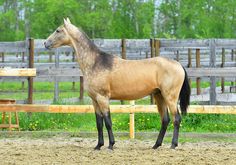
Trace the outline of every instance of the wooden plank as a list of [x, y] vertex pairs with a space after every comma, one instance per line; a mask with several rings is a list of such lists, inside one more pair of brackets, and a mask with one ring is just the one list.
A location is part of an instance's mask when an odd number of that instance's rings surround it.
[[16, 42], [0, 42], [0, 52], [16, 53], [17, 52], [24, 52], [26, 51], [25, 47], [26, 49], [26, 42], [24, 41], [18, 41]]
[[205, 105], [201, 106], [195, 105], [191, 105], [189, 111], [189, 113], [193, 113], [206, 114], [236, 114], [236, 106], [224, 106], [216, 105], [218, 106], [210, 105]]
[[207, 77], [211, 76], [222, 77], [236, 77], [236, 67], [232, 67], [228, 68], [229, 67], [225, 68], [227, 67], [223, 68], [186, 68], [186, 70], [188, 74], [189, 77]]
[[0, 68], [0, 76], [4, 76], [8, 77], [12, 76], [25, 77], [30, 77], [28, 76], [32, 77], [36, 76], [36, 70], [35, 68], [29, 69], [20, 69], [4, 68]]
[[236, 48], [236, 39], [215, 39], [215, 41], [216, 47], [221, 48], [231, 49]]
[[0, 104], [15, 104], [16, 102], [16, 100], [12, 99], [0, 99]]
[[[0, 63], [0, 68], [8, 67], [15, 68], [26, 68], [28, 67], [27, 63], [15, 62], [6, 62], [4, 63]], [[55, 71], [55, 63], [35, 63], [34, 65], [37, 70], [37, 71], [46, 70], [54, 69]], [[74, 62], [60, 62], [60, 64], [59, 68], [71, 69], [74, 68], [79, 69], [79, 67], [78, 63]], [[232, 61], [226, 61], [224, 67], [236, 67], [236, 62]], [[204, 67], [209, 67], [209, 61], [205, 60], [206, 59], [201, 59], [201, 66]], [[181, 53], [180, 60], [181, 64], [185, 66], [189, 65], [188, 64], [187, 55], [185, 60], [181, 58], [182, 54]], [[221, 67], [221, 63], [219, 61], [217, 64], [216, 62], [216, 67]], [[191, 63], [192, 67], [193, 67], [195, 63]], [[220, 61], [220, 59], [217, 60]], [[146, 59], [146, 54], [145, 57]], [[231, 60], [230, 58], [229, 60]], [[148, 52], [147, 53], [148, 55]]]
[[15, 124], [0, 124], [0, 128], [19, 128], [19, 125]]
[[198, 39], [179, 39], [175, 40], [171, 39], [172, 40], [166, 39], [161, 39], [161, 44], [160, 44], [162, 48], [167, 47], [183, 48], [185, 49], [189, 48], [196, 49], [201, 49], [205, 47], [208, 47], [209, 45], [209, 40], [207, 39], [202, 39], [204, 40]]
[[[18, 69], [4, 68], [0, 68], [0, 76], [7, 76], [10, 78], [12, 76], [24, 76], [22, 77], [31, 76], [36, 76], [34, 79], [36, 81], [48, 81], [52, 82], [54, 81], [54, 77], [57, 76], [59, 82], [60, 81], [66, 81], [70, 82], [74, 81], [78, 81], [80, 80], [81, 72], [79, 69], [75, 68], [76, 69], [70, 68], [61, 68], [55, 69], [57, 68], [49, 69], [41, 69], [37, 70], [37, 76], [36, 75], [36, 70], [35, 68], [31, 69], [24, 69], [26, 68]], [[236, 76], [236, 67], [227, 67], [223, 68], [186, 68], [189, 77], [207, 77], [211, 76], [222, 77], [227, 77], [233, 80]], [[7, 77], [4, 79], [0, 78], [0, 82], [7, 81], [18, 81], [18, 80], [22, 81], [21, 78], [7, 80]]]
[[0, 105], [0, 112], [49, 112], [49, 105], [42, 105], [26, 104], [2, 104], [4, 105]]
[[57, 76], [58, 77], [79, 77], [83, 74], [82, 73], [78, 68], [50, 68], [52, 69], [46, 68], [48, 69], [41, 69], [37, 70], [37, 76], [39, 77], [43, 76], [42, 77], [44, 76], [55, 77]]
[[[20, 104], [11, 104], [7, 105], [0, 105], [0, 112], [39, 112], [58, 113], [94, 113], [94, 110], [92, 105], [40, 105]], [[209, 105], [191, 105], [188, 110], [188, 113], [192, 113], [211, 114], [236, 114], [236, 107], [235, 105], [231, 106]], [[158, 113], [158, 111], [156, 105], [110, 105], [111, 112], [114, 113]]]
[[[80, 82], [80, 77], [76, 76], [77, 77], [71, 76], [62, 77], [64, 76], [60, 77], [57, 77], [57, 81], [60, 82]], [[0, 82], [13, 82], [26, 81], [26, 78], [24, 77], [0, 77]], [[34, 82], [54, 82], [54, 76], [48, 77], [50, 76], [42, 76], [38, 77], [38, 76], [34, 78]]]
[[[22, 68], [27, 68], [28, 66], [28, 64], [24, 62], [6, 62], [4, 63], [0, 63], [0, 67], [7, 67]], [[35, 68], [37, 68], [37, 70], [43, 69], [54, 68], [55, 68], [55, 64], [53, 61], [53, 63], [51, 62], [47, 62], [49, 63], [34, 63]], [[79, 66], [77, 62], [60, 62], [60, 68], [79, 68]]]

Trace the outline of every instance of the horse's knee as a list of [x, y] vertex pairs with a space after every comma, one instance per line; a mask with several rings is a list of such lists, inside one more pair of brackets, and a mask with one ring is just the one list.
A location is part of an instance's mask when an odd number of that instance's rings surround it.
[[109, 110], [108, 112], [104, 114], [104, 117], [105, 125], [107, 129], [108, 130], [112, 129], [112, 123], [111, 118]]
[[167, 111], [162, 120], [162, 125], [163, 127], [167, 127], [168, 126], [170, 122], [170, 118], [168, 114], [168, 113]]
[[103, 127], [103, 118], [100, 114], [96, 113], [95, 112], [96, 118], [96, 122], [98, 131], [102, 131]]
[[181, 122], [181, 117], [179, 113], [176, 113], [173, 124], [175, 124], [173, 125], [179, 127]]

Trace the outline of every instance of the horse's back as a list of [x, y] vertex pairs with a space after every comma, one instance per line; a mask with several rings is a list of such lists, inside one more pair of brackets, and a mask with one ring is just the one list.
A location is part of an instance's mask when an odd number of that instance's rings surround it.
[[[168, 79], [168, 76], [173, 72], [173, 74], [178, 66], [174, 61], [159, 57], [155, 57], [157, 58], [153, 58], [141, 60], [125, 60], [119, 59], [115, 63], [112, 70], [109, 75], [110, 83], [111, 99], [121, 99], [128, 100], [141, 98], [148, 95], [154, 91], [154, 90], [158, 89], [165, 79]], [[174, 67], [174, 71], [171, 71]], [[174, 76], [177, 74], [173, 75]]]

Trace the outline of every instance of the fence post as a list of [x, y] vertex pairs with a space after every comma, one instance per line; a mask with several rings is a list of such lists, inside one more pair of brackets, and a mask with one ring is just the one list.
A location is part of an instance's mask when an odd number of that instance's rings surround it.
[[2, 51], [1, 55], [2, 59], [2, 63], [4, 63], [5, 59], [4, 58], [4, 53]]
[[[225, 48], [222, 48], [222, 60], [221, 67], [223, 68], [225, 64]], [[225, 92], [225, 88], [224, 83], [225, 85], [224, 81], [225, 79], [223, 76], [221, 79], [221, 90], [223, 94]]]
[[[155, 42], [154, 44], [155, 40], [154, 39], [150, 39], [150, 43], [151, 53], [151, 58], [153, 58], [155, 54], [154, 55], [155, 51]], [[154, 97], [152, 93], [150, 96], [150, 104], [153, 104], [154, 102], [154, 98], [152, 97]]]
[[49, 52], [49, 61], [51, 64], [52, 60], [52, 52]]
[[[33, 38], [29, 38], [28, 41], [28, 50], [29, 54], [28, 63], [29, 68], [34, 68], [34, 40]], [[33, 77], [28, 77], [28, 104], [33, 104]]]
[[121, 41], [121, 45], [122, 51], [121, 53], [122, 59], [126, 59], [127, 58], [126, 55], [126, 39], [122, 39]]
[[179, 61], [179, 50], [177, 50], [176, 55], [176, 61], [180, 62]]
[[[188, 63], [187, 67], [190, 68], [192, 67], [192, 52], [190, 48], [188, 48]], [[189, 83], [191, 87], [191, 78], [187, 79], [189, 80]]]
[[25, 52], [22, 52], [22, 62], [25, 62]]
[[[196, 67], [198, 68], [202, 67], [200, 65], [200, 49], [196, 49]], [[201, 88], [200, 84], [201, 82], [201, 78], [199, 77], [197, 77], [196, 81], [197, 91], [197, 95], [200, 95], [201, 93]]]
[[79, 100], [82, 101], [83, 101], [84, 95], [84, 81], [83, 76], [80, 76], [80, 95]]
[[[216, 42], [215, 44], [216, 40], [215, 39], [211, 39], [209, 44], [210, 50], [210, 67], [214, 68], [216, 65]], [[211, 76], [210, 79], [210, 105], [215, 105], [216, 103], [216, 78], [215, 76]]]
[[[234, 49], [232, 49], [231, 52], [231, 60], [233, 63], [234, 59]], [[234, 86], [234, 81], [231, 81], [231, 86]], [[231, 93], [231, 89], [230, 87], [230, 91]]]
[[[75, 62], [75, 55], [74, 51], [70, 54], [72, 54], [72, 62]], [[72, 85], [72, 89], [74, 92], [75, 88], [75, 82], [73, 80]], [[75, 68], [74, 65], [73, 68]]]
[[[59, 99], [59, 83], [57, 78], [55, 75], [54, 80], [54, 102], [57, 102]], [[59, 51], [60, 50], [56, 49], [55, 56], [55, 68], [59, 68]]]
[[158, 56], [160, 56], [160, 40], [155, 39], [155, 54], [156, 58]]
[[[72, 84], [72, 91], [75, 91], [75, 81], [73, 81]], [[71, 67], [74, 69], [75, 67], [76, 66]]]
[[[130, 138], [133, 139], [135, 138], [135, 117], [133, 112], [131, 113], [130, 114]], [[130, 105], [134, 106], [135, 105], [135, 101], [133, 99], [131, 102], [130, 100]]]
[[[122, 59], [126, 59], [127, 58], [126, 55], [126, 39], [121, 39], [121, 44], [122, 52], [121, 53]], [[124, 100], [120, 100], [121, 104], [124, 105]]]

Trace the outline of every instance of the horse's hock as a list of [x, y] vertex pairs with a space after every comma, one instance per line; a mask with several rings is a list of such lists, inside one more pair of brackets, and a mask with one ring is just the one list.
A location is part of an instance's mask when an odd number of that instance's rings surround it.
[[[19, 121], [18, 114], [17, 112], [2, 112], [2, 123], [0, 124], [0, 128], [8, 128], [10, 132], [13, 128], [20, 130], [18, 129], [20, 129], [19, 125]], [[0, 104], [15, 104], [16, 102], [16, 100], [10, 99], [1, 99], [0, 102]], [[12, 113], [14, 113], [15, 117], [15, 124], [12, 123]], [[6, 119], [8, 115], [8, 121], [6, 124]]]

